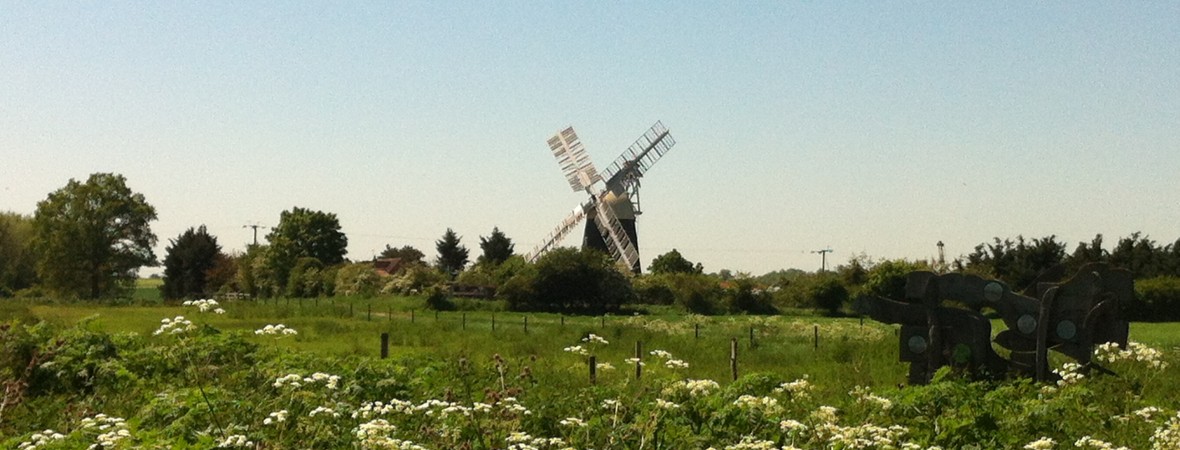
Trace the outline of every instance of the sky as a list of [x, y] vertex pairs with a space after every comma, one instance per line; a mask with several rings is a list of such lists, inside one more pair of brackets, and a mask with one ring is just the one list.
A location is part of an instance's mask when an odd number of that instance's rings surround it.
[[[366, 261], [387, 246], [416, 246], [429, 256], [447, 227], [477, 256], [479, 240], [497, 226], [526, 254], [586, 196], [570, 190], [545, 141], [571, 124], [601, 170], [658, 120], [664, 122], [678, 144], [642, 178], [639, 241], [643, 265], [673, 248], [711, 273], [723, 269], [759, 274], [784, 268], [819, 269], [821, 248], [832, 266], [854, 257], [931, 259], [941, 240], [950, 259], [994, 238], [1056, 236], [1071, 247], [1102, 232], [1109, 241], [1139, 231], [1164, 244], [1180, 236], [1180, 2], [1141, 2], [419, 2], [21, 2], [0, 0], [0, 210], [32, 214], [49, 193], [98, 171], [119, 173], [156, 208], [157, 257], [186, 229], [204, 224], [226, 251], [241, 251], [252, 239], [251, 225], [275, 226], [281, 212], [297, 206], [336, 214], [349, 240], [348, 258]], [[564, 244], [580, 244], [575, 232]]]

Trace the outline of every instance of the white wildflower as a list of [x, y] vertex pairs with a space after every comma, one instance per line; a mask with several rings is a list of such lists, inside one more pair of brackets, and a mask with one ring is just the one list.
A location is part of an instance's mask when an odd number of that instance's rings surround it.
[[1026, 444], [1023, 448], [1027, 450], [1050, 450], [1056, 445], [1056, 441], [1048, 437], [1041, 437], [1041, 438]]

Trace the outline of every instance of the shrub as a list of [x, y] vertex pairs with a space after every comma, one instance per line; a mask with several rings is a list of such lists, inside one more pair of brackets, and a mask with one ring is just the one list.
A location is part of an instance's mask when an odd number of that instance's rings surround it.
[[356, 263], [341, 267], [337, 272], [335, 287], [336, 293], [340, 295], [351, 296], [371, 297], [377, 293], [380, 288], [381, 278], [370, 263]]
[[1165, 276], [1139, 280], [1135, 281], [1135, 288], [1137, 300], [1137, 305], [1131, 305], [1130, 309], [1126, 311], [1128, 320], [1152, 321], [1173, 321], [1180, 320], [1180, 278], [1176, 277]]

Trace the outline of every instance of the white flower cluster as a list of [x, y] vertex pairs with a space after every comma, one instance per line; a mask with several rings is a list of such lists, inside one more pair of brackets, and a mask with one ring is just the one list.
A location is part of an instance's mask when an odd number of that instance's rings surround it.
[[37, 448], [48, 444], [56, 440], [63, 440], [65, 436], [51, 429], [47, 429], [40, 432], [31, 434], [29, 440], [20, 443], [17, 448], [19, 450], [33, 450]]
[[613, 399], [604, 399], [601, 405], [602, 408], [608, 410], [616, 410], [621, 407], [621, 403], [617, 400]]
[[741, 409], [752, 412], [759, 413], [766, 415], [771, 415], [780, 413], [783, 409], [775, 398], [767, 397], [760, 397], [749, 395], [742, 395], [732, 403]]
[[649, 354], [658, 358], [664, 359], [664, 366], [671, 369], [685, 369], [689, 367], [688, 363], [682, 360], [674, 358], [669, 352], [657, 349], [658, 350], [652, 350]]
[[589, 353], [585, 348], [580, 345], [576, 345], [574, 346], [570, 346], [563, 348], [563, 351], [585, 356], [587, 356]]
[[269, 414], [267, 418], [263, 420], [264, 425], [270, 425], [285, 422], [288, 415], [289, 414], [287, 410], [283, 409], [278, 411], [272, 412]]
[[1085, 449], [1108, 450], [1129, 450], [1129, 448], [1124, 446], [1116, 447], [1112, 444], [1107, 442], [1091, 438], [1090, 436], [1084, 436], [1076, 441], [1074, 445], [1075, 447]]
[[296, 388], [306, 384], [311, 384], [323, 382], [328, 390], [334, 390], [338, 388], [340, 377], [336, 375], [332, 375], [321, 372], [316, 372], [310, 376], [306, 377], [293, 373], [277, 378], [272, 385], [274, 388], [281, 388], [285, 386]]
[[424, 450], [426, 449], [410, 441], [393, 438], [388, 436], [394, 431], [395, 427], [387, 421], [383, 419], [376, 419], [359, 425], [354, 434], [359, 441], [362, 449], [388, 449], [411, 450]]
[[793, 419], [788, 419], [780, 422], [779, 424], [782, 431], [788, 433], [799, 431], [799, 432], [807, 430], [807, 426], [801, 422]]
[[1042, 437], [1038, 439], [1028, 443], [1023, 448], [1027, 450], [1050, 450], [1056, 445], [1056, 441], [1048, 437]]
[[1072, 362], [1067, 362], [1058, 370], [1054, 370], [1053, 372], [1061, 377], [1061, 380], [1057, 381], [1058, 386], [1062, 386], [1079, 383], [1086, 376], [1079, 371], [1083, 368], [1080, 364]]
[[88, 447], [88, 450], [114, 448], [118, 442], [131, 436], [124, 419], [100, 413], [92, 417], [84, 418], [81, 422], [81, 428], [84, 430], [95, 430], [101, 432], [96, 438], [96, 443]]
[[254, 446], [254, 442], [250, 441], [245, 435], [236, 434], [228, 436], [219, 443], [217, 447], [230, 448], [238, 447], [247, 448]]
[[283, 324], [275, 324], [273, 325], [269, 324], [253, 332], [257, 335], [295, 335], [299, 333], [296, 330], [288, 327]]
[[[727, 445], [722, 449], [727, 450], [781, 450], [773, 441], [761, 440], [758, 439], [753, 436], [743, 436], [740, 442], [731, 445]], [[711, 450], [716, 450], [714, 447], [710, 447]]]
[[395, 412], [403, 414], [412, 414], [415, 406], [410, 402], [396, 399], [392, 399], [388, 404], [380, 401], [363, 403], [357, 410], [352, 413], [352, 418], [357, 418], [368, 419], [374, 416], [381, 415], [387, 415]]
[[676, 382], [664, 389], [663, 394], [674, 394], [680, 392], [687, 392], [690, 396], [695, 397], [705, 396], [720, 388], [719, 384], [714, 381], [706, 379], [700, 380], [687, 379]]
[[329, 415], [333, 417], [340, 417], [340, 413], [331, 408], [323, 406], [318, 406], [309, 413], [309, 417], [314, 417], [318, 415]]
[[183, 306], [196, 306], [200, 312], [207, 312], [211, 310], [217, 314], [224, 314], [226, 311], [220, 308], [218, 302], [213, 299], [201, 299], [197, 300], [187, 300], [182, 303]]
[[667, 410], [672, 410], [679, 409], [680, 405], [676, 403], [662, 399], [657, 398], [655, 402], [657, 408]]
[[608, 362], [602, 362], [596, 364], [596, 369], [600, 371], [605, 371], [614, 370], [617, 368]]
[[579, 418], [575, 417], [569, 417], [558, 422], [563, 426], [574, 427], [579, 428], [587, 426], [586, 422]]
[[183, 316], [179, 315], [172, 319], [166, 318], [162, 319], [160, 327], [155, 332], [154, 330], [153, 335], [168, 334], [179, 334], [196, 328], [192, 323]]
[[824, 423], [816, 426], [817, 433], [826, 436], [829, 444], [829, 448], [853, 448], [857, 449], [876, 448], [893, 448], [899, 445], [899, 441], [909, 430], [905, 427], [897, 425], [886, 427], [882, 427], [868, 423], [855, 426], [844, 427], [831, 423]]
[[790, 382], [784, 383], [774, 389], [774, 393], [788, 393], [791, 397], [792, 400], [796, 400], [805, 399], [809, 397], [813, 387], [808, 379], [808, 375], [804, 374], [803, 377]]
[[1161, 427], [1157, 428], [1150, 439], [1153, 450], [1174, 449], [1180, 448], [1180, 411], [1176, 416], [1172, 417], [1165, 423]]
[[811, 413], [811, 417], [816, 421], [823, 424], [834, 424], [838, 421], [837, 414], [837, 409], [833, 407], [824, 405], [825, 406], [821, 406]]
[[875, 405], [885, 412], [891, 409], [893, 405], [889, 399], [872, 394], [868, 387], [861, 386], [856, 386], [848, 394], [856, 398], [857, 403]]
[[599, 344], [606, 345], [610, 343], [602, 337], [592, 333], [591, 332], [588, 336], [582, 339], [582, 342], [593, 344]]
[[534, 437], [525, 432], [515, 431], [506, 438], [506, 442], [511, 443], [507, 448], [510, 450], [537, 450], [548, 447], [559, 447], [566, 444], [561, 438], [552, 438]]
[[1162, 352], [1137, 342], [1130, 341], [1125, 350], [1120, 348], [1117, 343], [1110, 342], [1099, 345], [1095, 350], [1095, 357], [1098, 361], [1110, 363], [1118, 361], [1134, 361], [1146, 363], [1151, 367], [1160, 370], [1167, 369], [1168, 363], [1163, 358]]
[[625, 363], [630, 365], [634, 365], [645, 366], [646, 364], [638, 358], [636, 357], [632, 357], [624, 360]]

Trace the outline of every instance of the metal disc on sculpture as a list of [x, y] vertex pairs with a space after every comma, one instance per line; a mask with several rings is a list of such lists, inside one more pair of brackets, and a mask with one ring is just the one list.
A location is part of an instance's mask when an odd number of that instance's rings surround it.
[[1068, 320], [1064, 320], [1058, 323], [1056, 332], [1058, 336], [1062, 339], [1067, 340], [1073, 339], [1077, 333], [1077, 329], [1076, 324]]
[[985, 299], [991, 302], [999, 301], [1002, 297], [1004, 292], [1004, 286], [997, 282], [992, 282], [985, 285], [984, 290], [984, 295]]
[[1017, 323], [1019, 331], [1024, 334], [1029, 334], [1033, 333], [1036, 329], [1037, 325], [1037, 321], [1033, 316], [1026, 314], [1019, 318]]
[[909, 339], [907, 344], [910, 351], [916, 354], [924, 353], [928, 346], [926, 339], [920, 336], [911, 336]]

